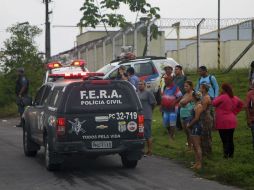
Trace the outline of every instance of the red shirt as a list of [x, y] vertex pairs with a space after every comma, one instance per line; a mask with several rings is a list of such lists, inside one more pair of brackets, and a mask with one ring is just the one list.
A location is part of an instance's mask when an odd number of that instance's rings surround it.
[[237, 119], [236, 114], [240, 112], [243, 106], [243, 102], [237, 97], [235, 96], [232, 98], [230, 97], [226, 94], [222, 94], [220, 95], [214, 99], [212, 103], [215, 108], [215, 115], [216, 113], [215, 121], [216, 129], [227, 129], [236, 128], [237, 124]]

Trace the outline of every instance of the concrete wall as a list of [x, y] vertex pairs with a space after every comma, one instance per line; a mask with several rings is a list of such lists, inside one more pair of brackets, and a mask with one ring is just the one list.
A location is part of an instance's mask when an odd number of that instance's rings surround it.
[[[77, 44], [78, 46], [94, 40], [107, 36], [107, 33], [104, 31], [89, 31], [84, 33], [83, 33], [77, 36], [76, 41], [77, 39]], [[110, 34], [112, 33], [111, 31]]]
[[[103, 51], [102, 42], [98, 42], [94, 40], [89, 43], [86, 42], [91, 34], [88, 35], [83, 35], [83, 37], [81, 37], [81, 35], [77, 37], [77, 44], [81, 46], [85, 42], [87, 43], [87, 47], [83, 47], [80, 51], [80, 58], [86, 60], [88, 64], [87, 66], [90, 71], [95, 71], [97, 70], [114, 59], [118, 56], [119, 56], [121, 52], [121, 48], [123, 45], [123, 35], [121, 35], [115, 39], [115, 54], [113, 57], [113, 49], [112, 40], [108, 40], [106, 46], [106, 63], [104, 63], [103, 58]], [[157, 39], [153, 39], [150, 44], [150, 54], [156, 56], [165, 56], [165, 42], [164, 33], [163, 32]], [[140, 33], [138, 33], [137, 48], [137, 52], [138, 50], [137, 56], [142, 56], [145, 45], [145, 37]], [[134, 49], [134, 36], [133, 32], [129, 32], [125, 37], [125, 45], [128, 46], [132, 46]], [[90, 38], [92, 39], [99, 36], [104, 35], [101, 33], [96, 33]], [[94, 44], [96, 44], [96, 50], [95, 52]]]
[[[224, 69], [229, 67], [229, 66], [239, 55], [248, 45], [251, 41], [227, 41], [221, 43], [221, 68]], [[217, 43], [215, 42], [201, 42], [200, 47], [200, 65], [204, 65], [208, 67], [209, 68], [217, 68]], [[180, 60], [178, 62], [186, 69], [196, 69], [197, 67], [197, 46], [196, 44], [192, 44], [190, 45], [189, 45], [185, 48], [180, 50], [179, 52], [179, 56]], [[234, 68], [245, 68], [249, 67], [250, 61], [251, 63], [254, 59], [254, 47], [252, 47], [243, 57], [237, 64]], [[177, 51], [170, 51], [167, 55], [168, 57], [172, 57], [173, 59], [177, 60]]]

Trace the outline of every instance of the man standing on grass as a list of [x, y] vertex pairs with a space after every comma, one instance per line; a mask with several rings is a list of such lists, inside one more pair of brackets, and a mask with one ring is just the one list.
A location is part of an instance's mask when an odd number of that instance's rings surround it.
[[172, 76], [168, 76], [164, 78], [165, 86], [164, 90], [162, 94], [161, 105], [161, 110], [163, 114], [163, 126], [167, 129], [169, 136], [169, 141], [174, 140], [174, 133], [176, 125], [177, 114], [178, 110], [178, 104], [181, 98], [182, 98], [182, 94], [179, 88], [174, 84]]
[[134, 85], [136, 89], [138, 89], [138, 85], [139, 79], [135, 74], [135, 71], [133, 67], [129, 67], [126, 72], [127, 72], [127, 73], [129, 77], [129, 82]]
[[216, 79], [215, 76], [208, 74], [208, 71], [206, 67], [204, 66], [200, 66], [198, 70], [200, 77], [195, 88], [195, 91], [199, 91], [200, 87], [201, 84], [205, 83], [210, 85], [210, 87], [208, 93], [212, 100], [218, 96], [219, 94], [219, 87]]
[[140, 80], [138, 84], [138, 92], [137, 92], [141, 102], [142, 103], [144, 119], [144, 136], [146, 140], [147, 144], [147, 151], [145, 154], [149, 156], [152, 155], [152, 140], [151, 135], [152, 117], [152, 112], [157, 103], [153, 94], [151, 91], [146, 90], [146, 85], [144, 80]]
[[[185, 94], [184, 85], [184, 84], [187, 79], [187, 78], [184, 74], [183, 76], [182, 66], [180, 65], [176, 65], [175, 67], [175, 71], [174, 82], [176, 85], [180, 90], [183, 95]], [[179, 108], [177, 114], [177, 119], [176, 126], [180, 131], [182, 128], [180, 116], [180, 109], [182, 108]]]

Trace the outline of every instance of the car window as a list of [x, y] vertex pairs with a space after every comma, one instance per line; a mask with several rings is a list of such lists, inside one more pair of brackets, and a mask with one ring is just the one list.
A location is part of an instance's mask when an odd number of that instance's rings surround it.
[[61, 98], [63, 94], [62, 87], [58, 87], [54, 88], [54, 89], [49, 102], [49, 106], [53, 107], [57, 107], [59, 104]]
[[96, 71], [97, 72], [104, 73], [105, 75], [113, 69], [115, 68], [115, 66], [110, 64], [108, 64]]
[[41, 105], [41, 101], [43, 96], [44, 88], [45, 90], [46, 86], [42, 86], [38, 91], [36, 94], [34, 101], [34, 105]]
[[151, 61], [147, 62], [137, 63], [134, 64], [135, 74], [136, 75], [140, 77], [141, 76], [145, 76], [154, 74], [154, 70], [153, 65]]
[[[115, 79], [117, 77], [118, 69], [116, 69], [111, 73], [110, 73], [108, 78], [111, 79]], [[132, 65], [124, 65], [127, 71], [127, 69]]]
[[42, 101], [42, 105], [46, 104], [47, 102], [48, 97], [51, 89], [53, 87], [49, 86], [46, 86], [45, 89], [42, 99], [41, 103]]
[[164, 74], [165, 73], [164, 68], [165, 65], [169, 65], [173, 67], [173, 70], [177, 64], [178, 65], [174, 60], [155, 60], [153, 61], [156, 66], [156, 67], [161, 74]]
[[111, 73], [110, 73], [108, 78], [111, 79], [115, 79], [117, 77], [118, 69], [116, 69]]

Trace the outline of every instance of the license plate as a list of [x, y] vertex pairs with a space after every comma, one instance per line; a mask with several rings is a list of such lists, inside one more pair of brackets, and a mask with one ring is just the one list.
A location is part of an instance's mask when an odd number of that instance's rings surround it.
[[112, 141], [92, 141], [92, 148], [95, 149], [105, 149], [112, 148]]

